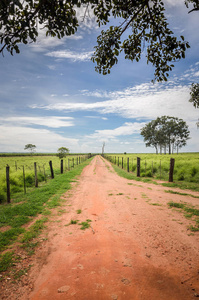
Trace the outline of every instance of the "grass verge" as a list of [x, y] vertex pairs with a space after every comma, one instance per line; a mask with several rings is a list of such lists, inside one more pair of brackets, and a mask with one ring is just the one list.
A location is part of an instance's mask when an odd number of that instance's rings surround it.
[[[171, 183], [169, 182], [159, 183], [155, 180], [151, 178], [149, 178], [137, 177], [134, 173], [128, 172], [125, 170], [113, 164], [112, 165], [112, 166], [117, 174], [120, 176], [130, 180], [134, 180], [136, 181], [148, 183], [152, 183], [158, 185], [158, 184], [167, 187], [176, 188], [176, 187], [184, 190], [187, 189], [194, 191], [199, 191], [199, 184], [188, 182], [182, 182], [178, 181]], [[194, 197], [198, 198], [197, 196]], [[190, 195], [189, 193], [188, 195]]]
[[195, 226], [189, 226], [189, 229], [194, 232], [199, 231], [199, 209], [194, 208], [196, 207], [189, 206], [185, 203], [180, 203], [171, 201], [167, 203], [170, 208], [174, 208], [181, 209], [183, 212], [184, 210], [184, 216], [187, 218], [192, 219], [190, 218], [195, 217], [194, 219], [195, 223]]
[[[30, 256], [34, 252], [34, 248], [37, 246], [38, 242], [34, 242], [34, 239], [40, 234], [48, 219], [47, 217], [50, 213], [50, 209], [54, 208], [60, 205], [62, 200], [60, 199], [61, 195], [71, 187], [70, 183], [74, 180], [76, 176], [80, 175], [84, 167], [89, 164], [92, 158], [84, 162], [65, 174], [59, 175], [41, 186], [28, 191], [27, 195], [21, 194], [16, 195], [11, 204], [5, 204], [0, 206], [0, 250], [1, 252], [5, 250], [13, 244], [18, 239]], [[12, 265], [13, 256], [12, 252], [7, 252], [0, 255], [0, 270], [4, 272]], [[46, 215], [38, 220], [28, 229], [21, 227], [31, 221], [34, 222], [34, 218], [40, 214]], [[23, 233], [23, 237], [19, 238]]]

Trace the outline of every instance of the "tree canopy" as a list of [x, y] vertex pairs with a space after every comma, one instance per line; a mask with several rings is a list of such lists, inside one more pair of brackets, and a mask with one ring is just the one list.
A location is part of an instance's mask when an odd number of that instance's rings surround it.
[[36, 150], [36, 146], [32, 144], [26, 144], [24, 148], [24, 150], [30, 150], [30, 153], [33, 154], [33, 152]]
[[144, 126], [141, 130], [141, 134], [144, 138], [144, 142], [146, 142], [146, 147], [155, 147], [157, 155], [159, 147], [161, 154], [163, 149], [165, 154], [166, 154], [167, 149], [169, 154], [173, 153], [175, 148], [178, 154], [179, 149], [186, 145], [186, 143], [189, 138], [190, 133], [187, 126], [186, 122], [179, 118], [166, 116], [156, 118], [158, 119], [153, 120]]
[[195, 108], [199, 108], [199, 83], [192, 83], [190, 91], [190, 96], [191, 96], [189, 101], [192, 103]]
[[[199, 83], [192, 83], [190, 90], [190, 96], [191, 96], [189, 100], [189, 102], [191, 102], [195, 108], [199, 108]], [[196, 124], [199, 129], [199, 120]]]
[[[110, 68], [118, 62], [118, 55], [123, 51], [126, 59], [133, 61], [139, 61], [144, 47], [146, 48], [146, 53], [147, 63], [151, 63], [155, 67], [154, 79], [158, 81], [168, 80], [169, 72], [174, 67], [173, 62], [185, 57], [185, 50], [190, 47], [188, 42], [185, 41], [182, 35], [179, 40], [169, 27], [165, 14], [164, 0], [70, 0], [28, 0], [24, 1], [18, 0], [1, 0], [0, 5], [0, 40], [1, 44], [0, 53], [6, 50], [12, 54], [20, 52], [19, 47], [20, 43], [26, 44], [32, 42], [36, 42], [41, 25], [46, 32], [46, 35], [61, 38], [75, 34], [79, 25], [76, 12], [78, 8], [83, 7], [85, 16], [88, 10], [92, 10], [98, 25], [105, 25], [109, 22], [111, 17], [117, 19], [119, 25], [111, 26], [106, 30], [102, 30], [97, 39], [97, 44], [92, 59], [96, 64], [96, 71], [105, 75], [110, 72]], [[199, 10], [199, 4], [198, 0], [185, 0], [185, 5], [189, 8], [189, 12]], [[125, 32], [129, 34], [125, 39]]]
[[65, 157], [67, 157], [65, 156], [69, 153], [69, 149], [65, 147], [62, 147], [58, 148], [57, 156], [61, 159]]

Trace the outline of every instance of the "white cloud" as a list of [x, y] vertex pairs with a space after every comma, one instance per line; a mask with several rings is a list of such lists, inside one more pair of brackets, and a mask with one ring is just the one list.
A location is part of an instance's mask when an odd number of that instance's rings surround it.
[[196, 72], [196, 74], [195, 72], [193, 76], [195, 77], [199, 77], [199, 71]]
[[57, 58], [62, 58], [71, 59], [73, 61], [86, 61], [90, 60], [91, 56], [93, 53], [92, 51], [88, 52], [83, 52], [79, 53], [70, 51], [69, 50], [65, 50], [61, 51], [55, 51], [49, 52], [44, 55]]
[[5, 119], [1, 118], [0, 119], [0, 123], [2, 120], [2, 122], [19, 126], [35, 125], [44, 126], [52, 128], [69, 127], [74, 126], [73, 118], [71, 117], [63, 117], [51, 116], [49, 117], [9, 117]]
[[108, 120], [109, 119], [105, 117], [95, 116], [85, 116], [85, 118], [96, 119]]
[[78, 139], [70, 138], [66, 138], [49, 130], [43, 129], [37, 129], [25, 127], [15, 126], [6, 126], [2, 125], [4, 126], [0, 126], [1, 138], [1, 151], [12, 152], [23, 152], [24, 146], [28, 143], [35, 144], [38, 152], [56, 152], [59, 147], [63, 146], [67, 147], [74, 152], [78, 152], [79, 148]]
[[127, 122], [123, 125], [114, 129], [98, 130], [96, 130], [94, 134], [89, 135], [88, 137], [92, 139], [102, 140], [113, 139], [120, 136], [127, 136], [132, 135], [136, 133], [140, 133], [140, 129], [146, 124], [142, 122], [140, 123], [134, 122], [136, 123], [129, 122]]
[[65, 103], [60, 103], [45, 105], [32, 105], [31, 108], [39, 108], [47, 110], [70, 111], [94, 111], [104, 115], [109, 114], [115, 114], [125, 118], [150, 119], [155, 119], [159, 116], [164, 115], [168, 115], [181, 118], [186, 121], [196, 119], [198, 118], [198, 113], [188, 101], [190, 97], [189, 91], [189, 87], [180, 85], [173, 87], [172, 85], [164, 88], [158, 87], [158, 85], [149, 87], [150, 85], [145, 84], [132, 88], [128, 88], [122, 91], [116, 91], [109, 95], [114, 99], [89, 103], [80, 102], [78, 103], [69, 102]]

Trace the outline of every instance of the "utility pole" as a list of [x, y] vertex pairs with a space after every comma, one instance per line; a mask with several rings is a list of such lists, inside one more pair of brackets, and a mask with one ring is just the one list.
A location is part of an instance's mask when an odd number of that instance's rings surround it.
[[105, 142], [103, 142], [102, 149], [102, 157], [104, 153], [105, 143]]

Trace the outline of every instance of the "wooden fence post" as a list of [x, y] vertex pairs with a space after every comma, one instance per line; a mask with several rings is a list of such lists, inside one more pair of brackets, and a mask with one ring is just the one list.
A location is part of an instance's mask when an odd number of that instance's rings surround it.
[[10, 203], [11, 202], [10, 195], [10, 185], [9, 170], [10, 168], [8, 164], [6, 167], [6, 177], [7, 191], [7, 203]]
[[62, 164], [60, 165], [61, 171], [60, 169], [61, 173], [62, 175], [63, 173], [63, 160], [62, 158], [60, 162]]
[[122, 158], [122, 170], [123, 168], [123, 156]]
[[73, 169], [75, 164], [74, 163], [74, 157], [73, 160]]
[[49, 161], [50, 168], [51, 174], [51, 178], [53, 179], [54, 178], [54, 174], [52, 165], [52, 161]]
[[68, 159], [68, 170], [70, 170], [70, 159]]
[[137, 177], [140, 177], [140, 159], [141, 158], [137, 157]]
[[45, 170], [45, 166], [43, 164], [44, 177], [45, 182], [47, 182], [47, 180]]
[[160, 161], [160, 181], [161, 179], [161, 159]]
[[26, 194], [26, 188], [25, 175], [25, 169], [23, 165], [23, 174], [24, 188], [24, 194]]
[[127, 159], [127, 172], [129, 172], [129, 156]]
[[119, 156], [118, 158], [118, 167], [119, 165]]
[[38, 163], [34, 162], [34, 166], [35, 178], [35, 187], [38, 187], [38, 183], [37, 170], [37, 164]]
[[169, 178], [169, 182], [173, 182], [173, 175], [174, 169], [175, 159], [171, 158], [170, 161], [170, 165]]

